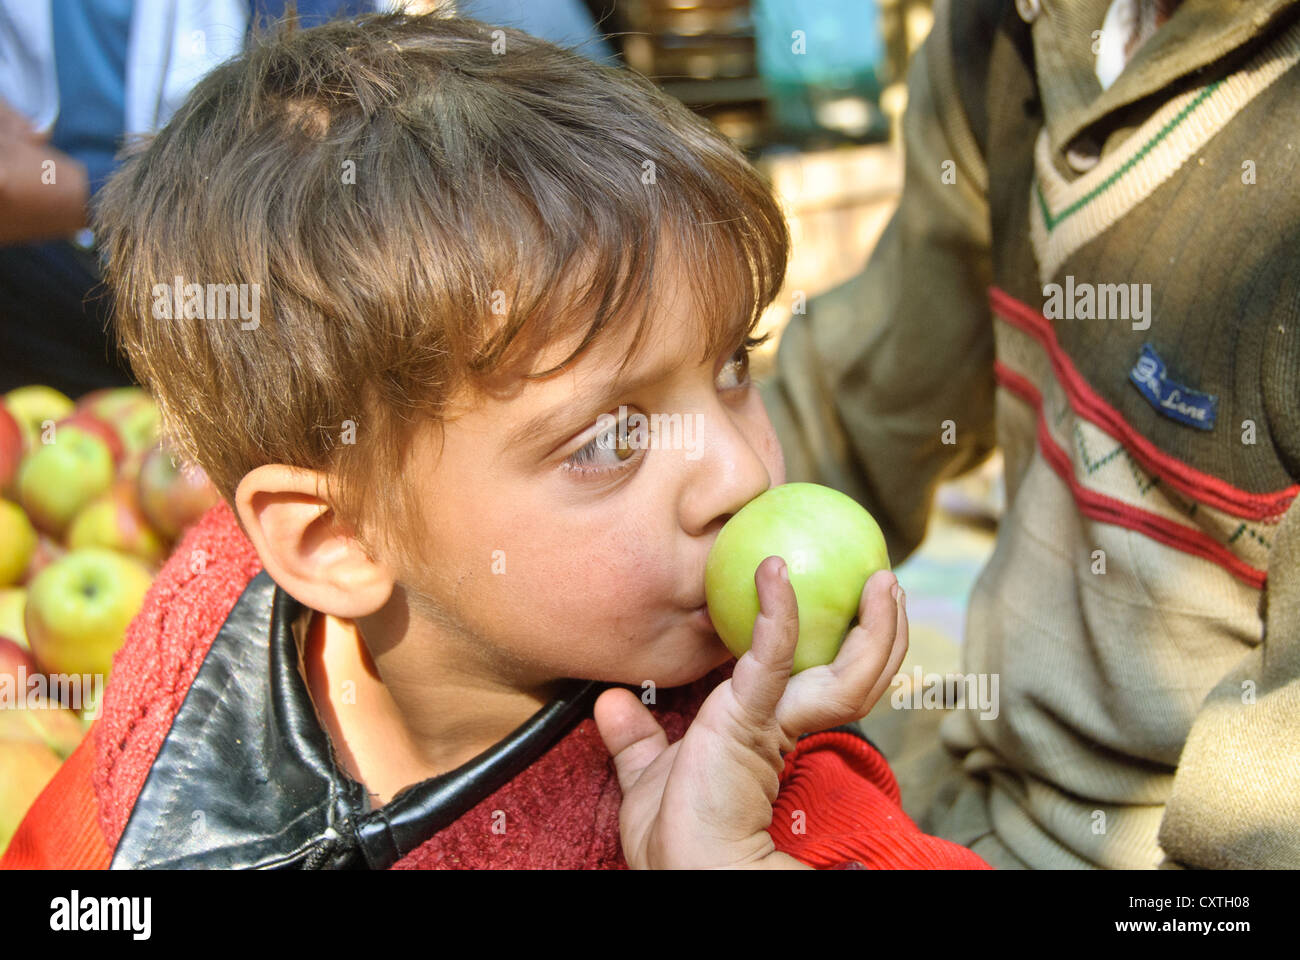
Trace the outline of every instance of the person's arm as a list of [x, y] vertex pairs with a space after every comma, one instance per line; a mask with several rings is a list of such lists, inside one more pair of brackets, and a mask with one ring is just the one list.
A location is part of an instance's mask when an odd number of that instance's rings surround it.
[[1300, 499], [1295, 500], [1276, 530], [1270, 555], [1262, 641], [1207, 696], [1196, 715], [1184, 747], [1160, 827], [1159, 842], [1168, 859], [1162, 866], [1223, 869], [1300, 869]]
[[820, 869], [844, 868], [851, 863], [869, 869], [992, 869], [973, 851], [947, 840], [923, 833], [901, 808], [898, 785], [884, 757], [868, 742], [851, 732], [833, 730], [814, 734], [801, 740], [787, 757], [768, 832], [780, 852], [805, 866]]
[[87, 225], [89, 190], [87, 171], [82, 163], [52, 147], [4, 102], [0, 100], [0, 141], [5, 146], [0, 152], [0, 245], [10, 245], [71, 235]]
[[[940, 482], [978, 465], [995, 447], [992, 323], [986, 295], [991, 278], [990, 230], [984, 166], [962, 108], [955, 81], [946, 0], [936, 3], [936, 26], [909, 68], [909, 104], [904, 119], [905, 181], [900, 204], [864, 270], [846, 283], [809, 301], [807, 314], [794, 316], [782, 336], [774, 374], [759, 386], [785, 454], [788, 480], [817, 482], [841, 489], [862, 503], [882, 525], [892, 562], [898, 564], [922, 541], [934, 489]], [[944, 443], [945, 421], [952, 421], [952, 444]]]

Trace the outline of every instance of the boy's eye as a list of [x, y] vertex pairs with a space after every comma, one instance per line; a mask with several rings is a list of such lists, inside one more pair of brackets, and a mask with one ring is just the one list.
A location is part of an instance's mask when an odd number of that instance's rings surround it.
[[634, 459], [638, 451], [644, 448], [645, 443], [636, 430], [629, 427], [627, 418], [612, 424], [579, 449], [567, 457], [563, 463], [566, 468], [590, 473], [619, 469]]
[[753, 345], [748, 339], [737, 350], [724, 365], [715, 382], [718, 390], [736, 389], [747, 384], [749, 379], [749, 353]]

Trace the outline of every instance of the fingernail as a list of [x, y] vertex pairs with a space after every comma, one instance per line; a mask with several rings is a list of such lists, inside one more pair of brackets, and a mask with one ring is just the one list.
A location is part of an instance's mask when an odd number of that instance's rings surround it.
[[900, 586], [896, 585], [895, 588], [895, 597], [899, 611], [901, 612], [905, 612], [906, 599], [905, 591]]
[[788, 584], [790, 580], [788, 568], [783, 559], [782, 559], [779, 565], [779, 575], [782, 581]]
[[[760, 613], [764, 616], [771, 617], [773, 611], [770, 609], [774, 598], [771, 596], [772, 588], [759, 586], [761, 578], [756, 576], [756, 586], [758, 589], [758, 596], [760, 609]], [[778, 566], [780, 572], [784, 572], [784, 566], [783, 561], [779, 561]]]

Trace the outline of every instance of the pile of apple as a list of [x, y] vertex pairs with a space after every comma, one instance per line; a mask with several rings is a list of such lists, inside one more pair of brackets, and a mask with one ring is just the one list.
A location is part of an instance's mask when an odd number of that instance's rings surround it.
[[[97, 390], [75, 401], [49, 386], [31, 385], [9, 391], [0, 404], [0, 684], [9, 676], [10, 704], [27, 704], [26, 689], [40, 689], [24, 680], [41, 674], [100, 675], [106, 685], [115, 654], [155, 575], [183, 531], [218, 500], [217, 493], [201, 469], [179, 469], [159, 439], [159, 409], [145, 391], [132, 387]], [[0, 699], [0, 854], [4, 851], [26, 810], [82, 739], [100, 705], [43, 703], [36, 709], [7, 706]]]

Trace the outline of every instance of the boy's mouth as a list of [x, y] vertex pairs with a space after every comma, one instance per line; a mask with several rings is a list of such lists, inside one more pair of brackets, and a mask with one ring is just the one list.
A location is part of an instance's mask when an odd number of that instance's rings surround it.
[[691, 611], [689, 615], [690, 620], [693, 625], [709, 633], [716, 634], [716, 630], [709, 615], [707, 604], [703, 604]]

